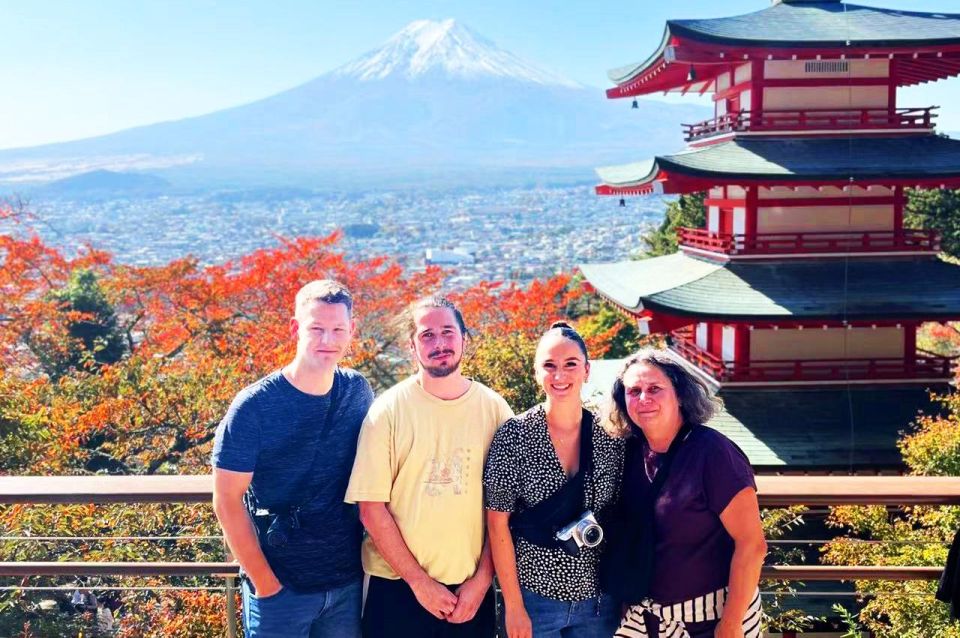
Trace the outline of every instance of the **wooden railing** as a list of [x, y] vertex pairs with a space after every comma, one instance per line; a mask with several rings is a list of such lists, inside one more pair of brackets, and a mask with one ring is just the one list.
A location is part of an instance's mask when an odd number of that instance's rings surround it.
[[726, 378], [731, 381], [751, 382], [780, 381], [831, 381], [854, 380], [951, 379], [955, 362], [954, 358], [935, 356], [918, 356], [913, 360], [901, 358], [881, 358], [814, 360], [778, 360], [752, 361], [746, 364], [726, 363]]
[[682, 328], [672, 332], [672, 340], [669, 347], [681, 355], [688, 361], [702, 370], [718, 381], [726, 381], [726, 366], [724, 361], [719, 357], [701, 348], [695, 343], [692, 330], [688, 328]]
[[698, 228], [679, 227], [677, 231], [678, 241], [683, 246], [732, 256], [743, 255], [773, 255], [796, 254], [913, 252], [939, 252], [941, 245], [941, 235], [939, 231], [926, 229], [906, 229], [898, 231], [846, 231], [775, 233], [764, 233], [753, 235], [716, 233]]
[[932, 379], [951, 379], [958, 358], [918, 352], [913, 359], [903, 358], [817, 359], [811, 360], [786, 359], [743, 362], [728, 362], [696, 345], [690, 327], [673, 331], [671, 348], [719, 382], [793, 382]]
[[[760, 505], [765, 508], [804, 505], [813, 507], [831, 505], [960, 505], [960, 477], [928, 477], [758, 476], [757, 480]], [[210, 502], [212, 494], [211, 476], [188, 476], [44, 477], [26, 476], [22, 477], [0, 477], [0, 504], [182, 503]], [[237, 636], [234, 580], [238, 572], [237, 564], [230, 562], [48, 562], [0, 562], [0, 576], [221, 576], [227, 581], [226, 610], [229, 636]], [[930, 566], [854, 566], [797, 565], [763, 567], [763, 578], [771, 580], [834, 581], [861, 580], [930, 580], [939, 578], [942, 568]]]
[[813, 109], [752, 111], [746, 110], [723, 114], [707, 120], [691, 124], [682, 124], [686, 141], [692, 141], [716, 135], [734, 132], [759, 131], [784, 132], [811, 130], [887, 129], [928, 130], [934, 127], [934, 119], [938, 114], [933, 112], [940, 107], [932, 106], [923, 108], [900, 108], [893, 110], [882, 108], [840, 109], [823, 108]]

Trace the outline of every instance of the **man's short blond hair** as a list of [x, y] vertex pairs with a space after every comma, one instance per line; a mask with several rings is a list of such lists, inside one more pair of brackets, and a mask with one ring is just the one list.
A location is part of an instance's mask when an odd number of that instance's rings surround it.
[[348, 311], [352, 315], [353, 302], [351, 293], [345, 285], [335, 280], [329, 279], [313, 280], [305, 285], [295, 295], [295, 315], [305, 306], [318, 301], [330, 304], [344, 304]]

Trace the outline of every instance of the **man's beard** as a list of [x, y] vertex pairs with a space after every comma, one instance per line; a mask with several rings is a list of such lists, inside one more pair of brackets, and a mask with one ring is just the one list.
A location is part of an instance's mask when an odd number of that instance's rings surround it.
[[[434, 378], [442, 378], [450, 375], [458, 369], [463, 355], [449, 363], [430, 365], [421, 360], [420, 364], [424, 371], [430, 376]], [[434, 356], [446, 354], [452, 355], [456, 354], [451, 350], [445, 350], [441, 351], [433, 351], [427, 358], [427, 362], [431, 361]]]

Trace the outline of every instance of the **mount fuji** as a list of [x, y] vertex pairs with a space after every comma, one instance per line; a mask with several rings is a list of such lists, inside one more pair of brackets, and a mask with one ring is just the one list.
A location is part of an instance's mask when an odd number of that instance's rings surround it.
[[449, 183], [488, 183], [499, 175], [562, 175], [590, 181], [593, 166], [633, 159], [682, 145], [679, 122], [707, 118], [704, 107], [641, 100], [636, 110], [625, 100], [608, 101], [600, 89], [584, 86], [504, 50], [454, 20], [412, 22], [378, 48], [305, 84], [255, 102], [200, 116], [139, 127], [89, 139], [0, 152], [0, 183], [36, 183], [96, 170], [150, 172], [179, 185], [221, 184], [327, 186], [414, 183], [427, 179]]

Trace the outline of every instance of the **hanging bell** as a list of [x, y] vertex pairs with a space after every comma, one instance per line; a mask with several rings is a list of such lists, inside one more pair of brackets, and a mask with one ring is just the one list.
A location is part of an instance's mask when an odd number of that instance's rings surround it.
[[625, 207], [625, 200], [624, 198], [620, 198], [619, 201], [619, 206], [621, 207]]
[[632, 102], [631, 108], [634, 109], [638, 109], [639, 107], [639, 105], [637, 99], [635, 98]]

